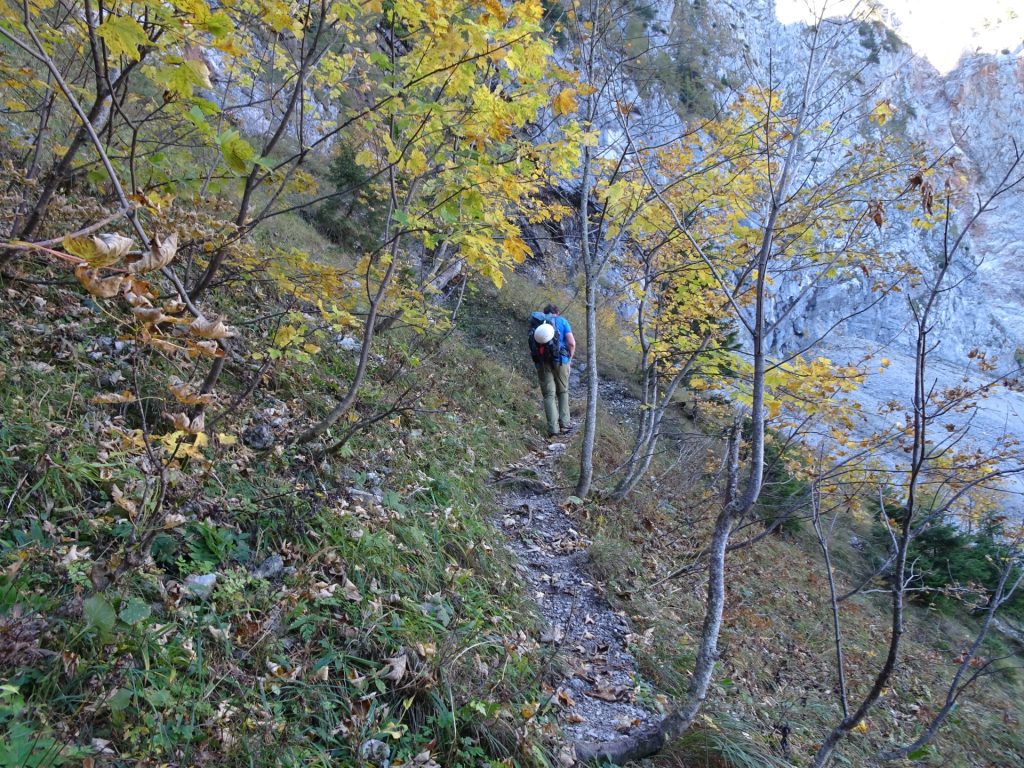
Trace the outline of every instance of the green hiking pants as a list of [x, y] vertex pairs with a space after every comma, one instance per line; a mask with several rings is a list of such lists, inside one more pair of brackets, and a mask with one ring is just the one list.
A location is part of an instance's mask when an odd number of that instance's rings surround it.
[[570, 418], [568, 390], [570, 365], [543, 363], [537, 367], [538, 379], [543, 396], [546, 420], [549, 434], [556, 434], [560, 429], [568, 429], [570, 425]]

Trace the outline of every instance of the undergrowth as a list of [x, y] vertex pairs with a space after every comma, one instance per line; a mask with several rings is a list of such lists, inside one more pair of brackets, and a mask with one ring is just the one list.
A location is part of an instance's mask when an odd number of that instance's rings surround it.
[[[782, 513], [788, 521], [755, 545], [728, 554], [727, 603], [719, 645], [720, 659], [704, 713], [683, 740], [653, 761], [658, 765], [742, 766], [803, 765], [813, 753], [826, 729], [839, 719], [827, 583], [816, 538], [809, 524], [804, 526], [806, 489], [780, 469], [774, 472], [759, 517], [735, 532], [734, 543], [760, 532]], [[665, 697], [685, 696], [703, 618], [705, 590], [702, 542], [707, 541], [719, 499], [713, 492], [716, 447], [712, 429], [703, 438], [690, 431], [688, 440], [665, 449], [652, 466], [652, 476], [622, 503], [592, 503], [580, 512], [580, 525], [593, 536], [592, 566], [612, 602], [631, 617], [634, 632], [632, 647], [647, 677]], [[910, 604], [900, 668], [866, 725], [843, 743], [836, 757], [836, 765], [868, 766], [880, 750], [912, 740], [934, 715], [956, 666], [958, 655], [977, 628], [979, 620], [963, 610], [938, 611], [925, 604]], [[1015, 650], [994, 636], [982, 648], [982, 660], [1006, 658], [993, 666], [998, 671], [969, 690], [931, 746], [915, 754], [915, 766], [1019, 766], [1024, 743], [1019, 724], [1024, 715], [1022, 679], [1015, 671]], [[843, 603], [844, 645], [851, 698], [869, 687], [888, 639], [889, 603], [883, 584]], [[834, 533], [833, 562], [840, 591], [854, 587], [886, 557], [873, 543], [873, 520], [853, 518], [841, 521]], [[598, 470], [610, 471], [629, 444], [627, 433], [605, 452]], [[693, 441], [703, 441], [706, 452], [693, 450]]]

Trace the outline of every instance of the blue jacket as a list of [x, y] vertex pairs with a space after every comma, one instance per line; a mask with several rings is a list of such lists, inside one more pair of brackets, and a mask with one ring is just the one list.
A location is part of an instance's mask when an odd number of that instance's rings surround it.
[[554, 323], [557, 330], [559, 331], [562, 342], [561, 353], [561, 360], [562, 364], [567, 364], [571, 361], [565, 341], [567, 335], [572, 333], [571, 327], [568, 321], [560, 315], [554, 317]]

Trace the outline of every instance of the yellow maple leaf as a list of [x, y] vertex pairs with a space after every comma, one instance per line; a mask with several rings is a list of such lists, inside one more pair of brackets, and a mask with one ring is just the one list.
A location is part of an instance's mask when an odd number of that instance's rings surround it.
[[576, 99], [577, 89], [570, 88], [559, 91], [552, 100], [552, 108], [555, 116], [564, 116], [576, 111], [578, 107]]

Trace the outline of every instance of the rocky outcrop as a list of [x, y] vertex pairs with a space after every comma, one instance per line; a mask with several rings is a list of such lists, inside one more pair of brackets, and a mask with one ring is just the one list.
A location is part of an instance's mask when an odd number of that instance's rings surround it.
[[[878, 83], [877, 98], [890, 100], [895, 112], [893, 123], [908, 141], [923, 141], [935, 156], [942, 154], [950, 175], [961, 176], [969, 188], [963, 199], [967, 208], [974, 193], [983, 195], [1000, 181], [1014, 151], [1013, 137], [1024, 137], [1024, 45], [1008, 53], [966, 56], [955, 69], [944, 76], [880, 24], [861, 24], [836, 53], [865, 87]], [[1001, 372], [1017, 367], [1024, 350], [1024, 265], [1024, 188], [1006, 194], [972, 231], [950, 281], [960, 283], [957, 291], [945, 297], [939, 310], [936, 336], [944, 339], [939, 354], [950, 361], [963, 361], [968, 351], [980, 346], [999, 356]], [[733, 80], [766, 81], [769, 63], [775, 80], [795, 82], [806, 62], [801, 42], [806, 26], [779, 23], [772, 0], [753, 2], [727, 1], [718, 5], [718, 14], [729, 26], [738, 46], [720, 58], [716, 78], [728, 73]], [[771, 342], [780, 351], [793, 351], [835, 322], [847, 308], [863, 303], [867, 287], [854, 277], [813, 291]], [[886, 344], [896, 340], [909, 315], [906, 300], [884, 303], [844, 325], [840, 332]], [[932, 269], [940, 249], [936, 234], [883, 233], [881, 246], [914, 262], [923, 272]], [[779, 291], [779, 310], [786, 309], [801, 286], [790, 286]]]

